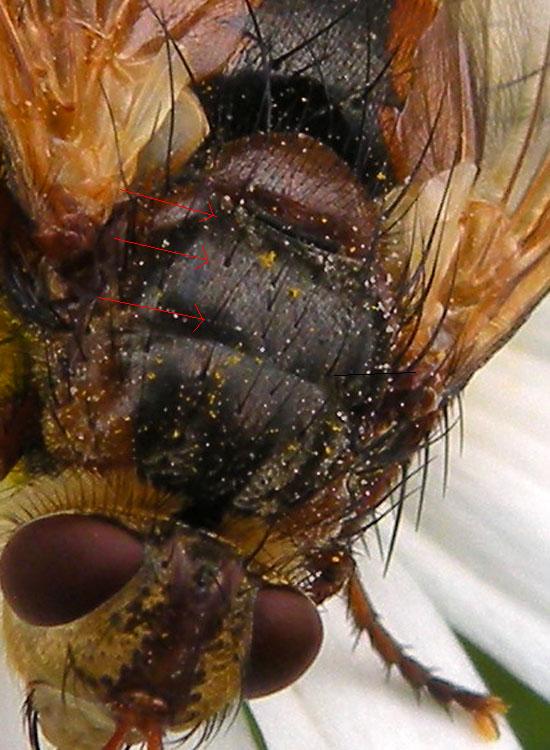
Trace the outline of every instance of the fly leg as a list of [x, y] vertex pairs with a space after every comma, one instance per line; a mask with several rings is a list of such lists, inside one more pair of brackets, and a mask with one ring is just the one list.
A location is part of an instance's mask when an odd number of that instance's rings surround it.
[[163, 732], [161, 728], [157, 725], [153, 725], [146, 730], [145, 734], [147, 745], [147, 750], [162, 750], [163, 746]]
[[115, 731], [111, 738], [103, 748], [103, 750], [121, 750], [125, 745], [126, 737], [132, 727], [131, 722], [126, 719], [122, 719], [117, 723]]
[[359, 634], [367, 632], [374, 650], [381, 656], [388, 669], [395, 665], [403, 677], [417, 692], [425, 688], [436, 701], [447, 709], [453, 702], [458, 704], [472, 716], [476, 729], [483, 738], [489, 740], [497, 739], [499, 735], [495, 714], [504, 714], [507, 709], [501, 699], [495, 696], [470, 691], [443, 679], [433, 676], [430, 670], [413, 658], [407, 655], [404, 649], [383, 626], [355, 571], [348, 581], [346, 594], [349, 613]]

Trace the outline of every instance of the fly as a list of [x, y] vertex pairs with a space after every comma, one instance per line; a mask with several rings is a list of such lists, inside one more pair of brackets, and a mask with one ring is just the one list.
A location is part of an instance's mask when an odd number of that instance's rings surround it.
[[[7, 0], [0, 9], [1, 216], [0, 323], [0, 463], [2, 478], [0, 581], [3, 593], [3, 632], [10, 663], [25, 687], [30, 746], [37, 749], [43, 739], [59, 750], [118, 750], [136, 744], [160, 750], [170, 734], [199, 746], [238, 710], [241, 701], [276, 692], [295, 682], [316, 659], [324, 634], [319, 606], [335, 594], [345, 597], [356, 633], [366, 635], [388, 668], [394, 666], [410, 686], [469, 714], [481, 736], [496, 739], [503, 701], [436, 676], [404, 649], [382, 624], [359, 573], [353, 549], [381, 516], [395, 511], [391, 558], [416, 456], [427, 472], [430, 446], [471, 375], [507, 340], [549, 290], [550, 281], [548, 45], [537, 30], [542, 22], [527, 0], [471, 8], [470, 0], [357, 0], [349, 3], [279, 0], [184, 0], [112, 0], [96, 3]], [[175, 251], [151, 252], [171, 248], [203, 248], [203, 268], [190, 268]]]

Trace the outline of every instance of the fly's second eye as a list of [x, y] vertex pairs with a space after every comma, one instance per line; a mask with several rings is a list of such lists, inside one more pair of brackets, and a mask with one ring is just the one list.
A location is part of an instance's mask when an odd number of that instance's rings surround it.
[[252, 640], [243, 685], [243, 692], [246, 698], [261, 697], [285, 688], [298, 679], [314, 661], [321, 647], [323, 635], [322, 623], [317, 608], [307, 597], [294, 589], [283, 587], [265, 587], [258, 592], [254, 606]]
[[0, 584], [7, 603], [22, 620], [32, 625], [53, 626], [70, 622], [87, 614], [105, 602], [118, 591], [135, 575], [143, 561], [143, 543], [132, 533], [104, 519], [85, 515], [59, 514], [34, 521], [17, 530], [5, 547], [0, 558]]

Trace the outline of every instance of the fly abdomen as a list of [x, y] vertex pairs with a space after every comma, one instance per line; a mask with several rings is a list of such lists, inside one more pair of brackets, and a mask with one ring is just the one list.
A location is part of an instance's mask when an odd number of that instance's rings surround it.
[[[156, 252], [154, 259], [133, 256], [132, 293], [138, 303], [173, 311], [191, 310], [196, 303], [207, 321], [195, 334], [189, 322], [152, 312], [147, 315], [150, 327], [148, 347], [140, 347], [133, 360], [143, 380], [136, 441], [140, 465], [150, 479], [185, 493], [195, 508], [201, 507], [206, 515], [216, 516], [228, 503], [264, 512], [300, 500], [327, 481], [327, 475], [349, 447], [358, 428], [352, 416], [352, 383], [334, 374], [368, 371], [379, 343], [380, 318], [375, 299], [359, 263], [320, 251], [240, 210], [196, 231], [192, 246], [206, 249], [210, 264], [195, 270], [188, 263]], [[191, 252], [184, 231], [174, 231], [163, 244], [169, 249]], [[147, 278], [138, 300], [136, 278]]]

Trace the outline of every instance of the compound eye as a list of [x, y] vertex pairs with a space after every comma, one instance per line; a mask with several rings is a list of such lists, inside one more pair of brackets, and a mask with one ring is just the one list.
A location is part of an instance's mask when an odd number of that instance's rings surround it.
[[70, 622], [87, 614], [106, 601], [124, 586], [137, 572], [143, 561], [143, 543], [132, 533], [104, 519], [82, 515], [62, 514], [33, 521], [17, 530], [5, 547], [0, 558], [0, 585], [7, 602], [19, 618], [32, 625], [53, 626]]
[[245, 698], [254, 698], [269, 694], [288, 686], [300, 677], [315, 659], [321, 646], [323, 635], [321, 619], [315, 606], [308, 598], [293, 589], [273, 587], [267, 587], [259, 591], [254, 606], [252, 640], [247, 667], [243, 684], [243, 690]]

